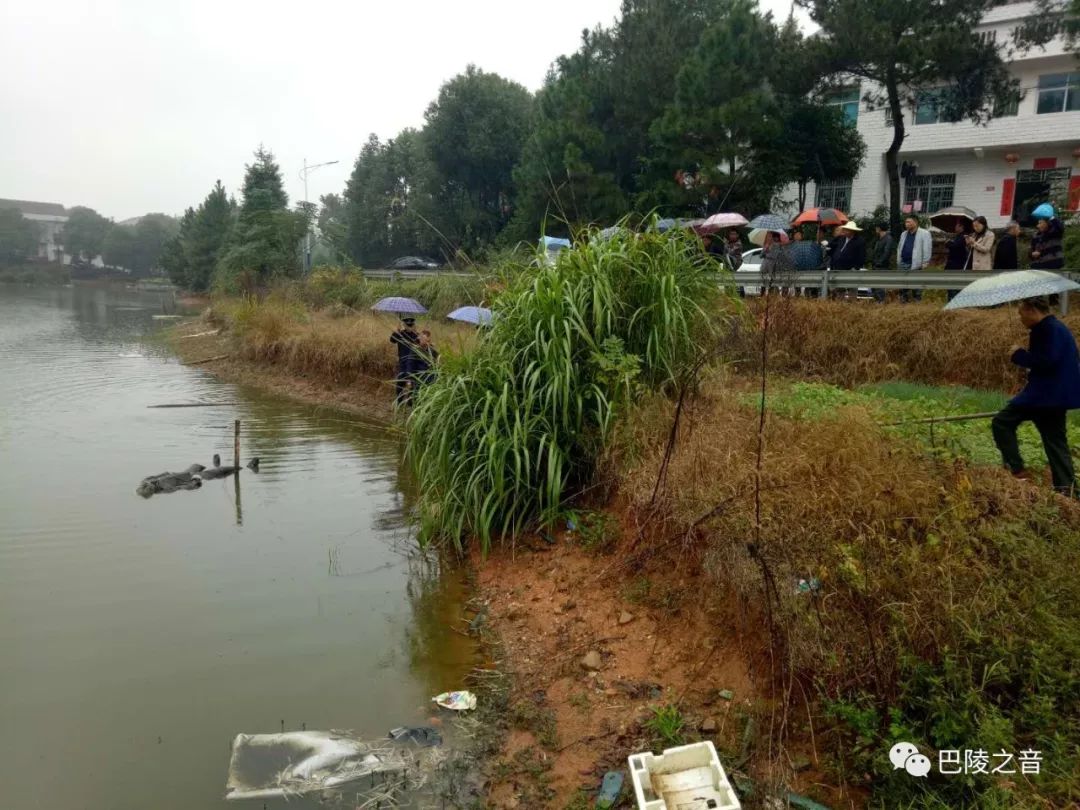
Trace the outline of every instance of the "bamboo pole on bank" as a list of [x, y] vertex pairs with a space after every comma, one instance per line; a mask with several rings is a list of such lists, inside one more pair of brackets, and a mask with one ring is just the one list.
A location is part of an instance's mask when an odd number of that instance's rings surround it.
[[926, 424], [964, 421], [989, 418], [996, 416], [998, 411], [970, 414], [946, 416], [930, 417], [900, 421], [896, 422], [882, 423], [882, 426], [896, 426], [914, 424]]
[[240, 464], [240, 429], [241, 423], [239, 419], [234, 420], [234, 465], [237, 469], [237, 474], [238, 476]]

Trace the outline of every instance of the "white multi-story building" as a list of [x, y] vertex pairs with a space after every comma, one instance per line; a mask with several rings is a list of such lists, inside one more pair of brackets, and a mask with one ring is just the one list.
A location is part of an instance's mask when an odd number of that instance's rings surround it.
[[37, 256], [52, 262], [69, 263], [70, 259], [64, 254], [58, 238], [61, 230], [68, 219], [67, 211], [62, 204], [18, 200], [0, 199], [0, 208], [13, 208], [21, 212], [24, 218], [37, 224], [39, 242]]
[[[897, 161], [914, 166], [914, 174], [901, 181], [904, 208], [928, 214], [948, 205], [964, 205], [987, 217], [991, 227], [1000, 227], [1013, 218], [1030, 225], [1029, 211], [1043, 201], [1068, 197], [1070, 210], [1080, 209], [1080, 61], [1066, 51], [1060, 36], [1045, 47], [1016, 55], [1009, 67], [1025, 94], [1017, 106], [999, 110], [985, 127], [966, 120], [954, 123], [940, 121], [931, 92], [905, 106], [906, 136]], [[854, 181], [825, 182], [808, 189], [808, 201], [861, 215], [889, 202], [889, 186], [884, 157], [894, 133], [886, 110], [868, 111], [862, 101], [869, 87], [854, 84], [831, 99], [857, 127], [867, 145], [866, 163]], [[1017, 26], [1036, 12], [1032, 1], [1000, 5], [987, 14], [975, 35], [1008, 45]]]

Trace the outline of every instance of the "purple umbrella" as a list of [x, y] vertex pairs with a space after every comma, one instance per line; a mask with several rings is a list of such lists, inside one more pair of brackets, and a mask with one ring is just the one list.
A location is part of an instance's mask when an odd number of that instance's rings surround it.
[[381, 299], [372, 306], [373, 311], [394, 313], [402, 315], [417, 315], [424, 314], [428, 311], [424, 306], [414, 299], [405, 297], [387, 297]]

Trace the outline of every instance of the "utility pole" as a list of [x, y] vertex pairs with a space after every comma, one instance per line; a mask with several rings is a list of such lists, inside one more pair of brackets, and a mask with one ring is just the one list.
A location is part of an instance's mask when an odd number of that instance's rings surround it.
[[[340, 161], [336, 160], [315, 164], [309, 166], [305, 157], [303, 161], [303, 166], [300, 176], [304, 183], [304, 205], [305, 215], [307, 214], [309, 202], [308, 195], [308, 175], [315, 170], [322, 167], [335, 164]], [[306, 227], [305, 236], [305, 247], [304, 270], [305, 275], [309, 274], [311, 270], [311, 224], [309, 220]]]

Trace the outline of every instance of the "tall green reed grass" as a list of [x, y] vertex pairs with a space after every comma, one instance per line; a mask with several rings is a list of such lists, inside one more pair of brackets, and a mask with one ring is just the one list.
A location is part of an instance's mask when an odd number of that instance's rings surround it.
[[465, 538], [475, 534], [485, 553], [500, 537], [516, 535], [535, 523], [551, 523], [570, 497], [589, 485], [614, 423], [623, 410], [643, 389], [666, 389], [711, 346], [717, 332], [715, 300], [721, 295], [716, 264], [703, 255], [693, 236], [624, 233], [607, 241], [585, 240], [573, 250], [563, 251], [554, 266], [522, 270], [492, 305], [497, 316], [472, 353], [447, 362], [437, 382], [422, 389], [409, 423], [407, 453], [420, 478], [421, 540], [448, 539], [461, 548]]

